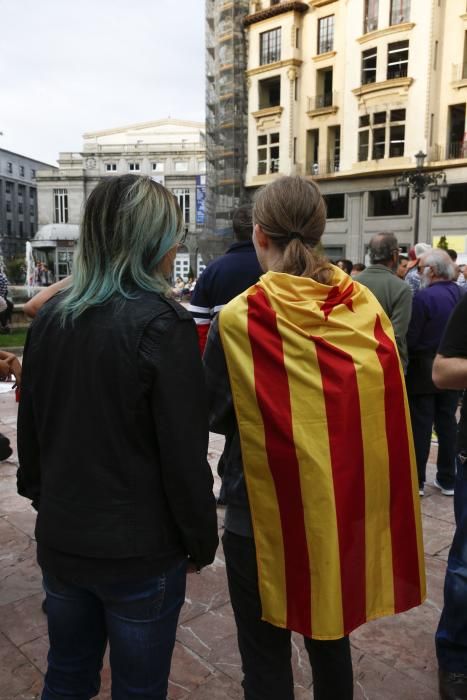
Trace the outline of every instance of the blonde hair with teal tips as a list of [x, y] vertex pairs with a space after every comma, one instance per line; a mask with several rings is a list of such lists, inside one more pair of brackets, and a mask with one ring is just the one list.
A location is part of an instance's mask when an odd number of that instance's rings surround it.
[[119, 177], [108, 177], [97, 185], [86, 202], [70, 290], [59, 303], [57, 310], [61, 315], [62, 324], [68, 317], [73, 320], [83, 313], [87, 308], [103, 304], [116, 294], [131, 299], [139, 289], [169, 294], [170, 288], [159, 267], [166, 253], [177, 244], [183, 234], [183, 217], [176, 199], [165, 187], [148, 177], [131, 175]]

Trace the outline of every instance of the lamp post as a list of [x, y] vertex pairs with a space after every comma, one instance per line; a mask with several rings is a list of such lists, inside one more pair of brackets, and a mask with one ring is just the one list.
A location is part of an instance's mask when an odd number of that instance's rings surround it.
[[391, 201], [396, 202], [400, 199], [404, 199], [408, 197], [410, 190], [412, 198], [415, 202], [414, 241], [414, 245], [418, 242], [420, 214], [420, 200], [425, 198], [425, 192], [428, 190], [431, 194], [431, 198], [432, 202], [438, 204], [440, 199], [444, 201], [448, 194], [449, 186], [446, 180], [446, 173], [443, 171], [435, 172], [431, 172], [424, 168], [424, 162], [427, 155], [420, 150], [415, 156], [416, 164], [416, 169], [413, 171], [406, 171], [394, 179], [394, 186], [390, 191]]

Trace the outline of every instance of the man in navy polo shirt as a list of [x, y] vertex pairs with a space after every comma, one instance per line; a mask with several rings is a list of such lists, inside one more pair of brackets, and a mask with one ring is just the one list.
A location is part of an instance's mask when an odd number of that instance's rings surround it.
[[232, 218], [233, 231], [236, 242], [230, 246], [224, 255], [211, 262], [201, 275], [193, 292], [188, 310], [192, 313], [197, 327], [200, 349], [203, 354], [211, 321], [224, 305], [236, 296], [257, 282], [262, 272], [258, 262], [251, 238], [253, 229], [251, 205], [245, 205], [234, 210]]

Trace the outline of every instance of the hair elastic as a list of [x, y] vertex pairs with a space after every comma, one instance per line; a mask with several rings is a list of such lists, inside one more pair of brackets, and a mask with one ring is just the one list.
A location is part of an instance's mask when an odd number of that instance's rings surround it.
[[293, 232], [289, 232], [288, 237], [291, 240], [296, 239], [300, 240], [301, 243], [305, 243], [305, 240], [302, 234], [299, 232], [291, 231]]

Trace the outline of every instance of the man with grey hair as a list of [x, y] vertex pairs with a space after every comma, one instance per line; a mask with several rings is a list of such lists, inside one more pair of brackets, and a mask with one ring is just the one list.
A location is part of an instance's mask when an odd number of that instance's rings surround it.
[[433, 484], [445, 495], [450, 496], [454, 495], [455, 465], [455, 449], [457, 425], [455, 415], [458, 402], [458, 391], [440, 390], [432, 382], [432, 368], [434, 359], [448, 320], [463, 293], [454, 281], [454, 265], [444, 250], [432, 249], [420, 257], [420, 266], [422, 285], [419, 291], [414, 295], [412, 314], [407, 339], [409, 354], [409, 361], [407, 373], [407, 387], [416, 455], [420, 495], [423, 495], [426, 476], [426, 466], [430, 449], [433, 423], [438, 437], [437, 474]]
[[420, 260], [421, 256], [428, 251], [432, 250], [432, 246], [428, 243], [420, 242], [415, 245], [409, 252], [409, 257], [414, 256], [414, 257], [409, 263], [407, 273], [404, 280], [409, 286], [413, 295], [421, 288]]
[[411, 315], [412, 299], [410, 289], [396, 274], [399, 262], [399, 247], [397, 239], [392, 232], [383, 232], [374, 235], [371, 239], [369, 245], [369, 254], [371, 265], [358, 275], [358, 282], [369, 288], [380, 303], [393, 326], [400, 358], [405, 371], [407, 363], [407, 353], [406, 336]]

